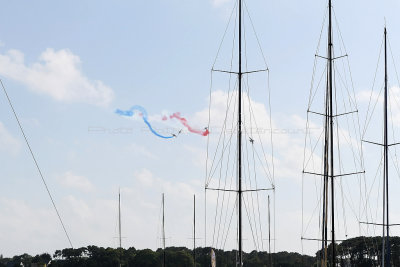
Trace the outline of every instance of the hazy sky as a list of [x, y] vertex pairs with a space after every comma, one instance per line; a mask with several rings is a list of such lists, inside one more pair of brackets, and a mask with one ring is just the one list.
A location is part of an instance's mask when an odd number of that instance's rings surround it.
[[[159, 234], [161, 193], [166, 192], [166, 219], [167, 245], [191, 246], [192, 194], [198, 195], [198, 236], [204, 236], [203, 211], [206, 137], [185, 133], [170, 142], [150, 135], [143, 121], [118, 117], [113, 111], [117, 108], [123, 109], [138, 104], [146, 108], [151, 118], [161, 127], [180, 128], [179, 123], [163, 124], [155, 121], [163, 114], [179, 111], [198, 129], [207, 125], [203, 115], [208, 108], [210, 70], [233, 5], [233, 0], [75, 1], [3, 1], [0, 19], [0, 76], [13, 102], [75, 247], [92, 244], [100, 246], [116, 246], [118, 187], [122, 190], [123, 247], [157, 248]], [[278, 129], [300, 129], [304, 123], [315, 52], [327, 1], [295, 0], [274, 1], [246, 0], [269, 66], [272, 95], [272, 117]], [[0, 99], [0, 178], [0, 254], [7, 256], [24, 253], [52, 252], [69, 246], [4, 95]], [[399, 2], [394, 0], [376, 1], [336, 1], [334, 7], [349, 56], [356, 93], [370, 90], [381, 43], [385, 16], [388, 27], [395, 61], [400, 62], [400, 35]], [[301, 132], [280, 133], [286, 142], [277, 143], [276, 189], [277, 251], [301, 251], [301, 167], [303, 136]], [[199, 239], [199, 245], [204, 246], [204, 239]], [[262, 104], [264, 99], [252, 99]]]

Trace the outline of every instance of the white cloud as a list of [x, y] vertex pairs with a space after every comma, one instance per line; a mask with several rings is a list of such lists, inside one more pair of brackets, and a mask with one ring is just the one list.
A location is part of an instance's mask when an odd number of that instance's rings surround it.
[[20, 149], [21, 145], [21, 143], [13, 136], [8, 132], [4, 125], [0, 122], [0, 149], [4, 151], [10, 151], [13, 155], [17, 154]]
[[[47, 251], [52, 252], [52, 248], [68, 246], [63, 235], [61, 228], [58, 224], [54, 211], [49, 208], [40, 208], [36, 207], [30, 202], [3, 197], [0, 197], [0, 211], [2, 215], [0, 219], [0, 228], [4, 230], [0, 232], [0, 237], [1, 241], [0, 248], [5, 255], [10, 256], [25, 253], [27, 251], [33, 254], [36, 253], [42, 253], [47, 250]], [[31, 242], [26, 242], [26, 240], [36, 240], [34, 245], [32, 247]]]
[[79, 190], [83, 192], [91, 192], [95, 189], [93, 185], [86, 177], [73, 174], [72, 172], [68, 171], [59, 177], [59, 180], [62, 185], [67, 187], [72, 188]]
[[383, 97], [378, 95], [380, 94], [379, 93], [375, 91], [363, 90], [364, 91], [359, 91], [356, 96], [357, 102], [360, 103], [366, 103], [368, 104], [371, 100], [371, 105], [372, 105], [377, 101], [383, 102]]
[[196, 146], [188, 145], [184, 145], [185, 152], [186, 151], [187, 151], [191, 157], [192, 161], [193, 164], [203, 170], [205, 169], [205, 161], [207, 153], [206, 149], [204, 147], [200, 148]]
[[[211, 97], [212, 101], [210, 109], [207, 107], [199, 112], [195, 113], [192, 120], [195, 121], [200, 125], [207, 125], [210, 111], [211, 116], [210, 119], [210, 133], [213, 133], [213, 128], [219, 131], [224, 123], [225, 121], [227, 130], [232, 130], [236, 123], [237, 112], [235, 108], [235, 103], [234, 99], [237, 95], [237, 90], [229, 93], [221, 90], [213, 91]], [[243, 93], [243, 102], [247, 104], [250, 103], [251, 107], [251, 122], [250, 119], [250, 113], [248, 108], [244, 108], [242, 113], [244, 117], [245, 128], [249, 130], [269, 130], [271, 127], [276, 128], [273, 121], [270, 125], [270, 117], [266, 106], [262, 103], [255, 101], [245, 93]]]
[[144, 146], [139, 145], [134, 143], [132, 143], [132, 144], [128, 146], [128, 149], [133, 151], [136, 155], [144, 156], [150, 159], [151, 159], [155, 160], [159, 158], [158, 157], [148, 149]]
[[135, 172], [134, 176], [141, 184], [149, 187], [153, 185], [154, 181], [154, 179], [153, 175], [150, 170], [144, 169], [140, 170], [142, 171]]
[[231, 0], [212, 0], [212, 4], [216, 7], [219, 7], [227, 3], [231, 2]]
[[9, 50], [4, 54], [0, 54], [0, 74], [24, 84], [31, 90], [39, 93], [48, 95], [59, 101], [74, 102], [81, 102], [104, 106], [108, 105], [112, 100], [114, 95], [113, 90], [98, 80], [91, 80], [82, 73], [81, 66], [81, 61], [79, 57], [66, 49], [56, 51], [48, 47], [39, 57], [39, 61], [28, 66], [25, 62], [23, 53], [17, 50]]
[[[271, 121], [267, 107], [263, 103], [255, 101], [245, 93], [243, 95], [243, 102], [246, 103], [246, 108], [243, 108], [243, 144], [245, 147], [244, 158], [250, 158], [250, 162], [254, 162], [261, 163], [251, 153], [250, 142], [250, 138], [254, 139], [254, 147], [256, 154], [260, 156], [260, 159], [268, 161], [268, 167], [265, 163], [265, 170], [269, 169], [271, 172], [271, 157], [272, 153], [271, 144], [271, 130], [273, 134], [273, 143], [276, 151], [280, 151], [283, 156], [283, 150], [293, 154], [293, 145], [297, 145], [297, 138], [293, 139], [287, 134], [282, 134], [278, 131], [274, 131], [278, 128], [274, 121]], [[235, 98], [237, 95], [237, 91], [226, 92], [220, 90], [212, 92], [211, 98], [212, 102], [210, 108], [210, 121], [209, 160], [208, 165], [213, 171], [208, 170], [209, 174], [218, 177], [216, 169], [223, 161], [222, 156], [228, 157], [229, 151], [233, 154], [236, 149], [236, 143], [235, 134], [237, 122], [237, 112], [235, 108]], [[201, 125], [208, 125], [209, 109], [205, 108], [195, 114], [193, 121], [197, 121]], [[272, 177], [268, 176], [264, 182], [269, 184], [264, 184], [265, 187], [271, 187]], [[261, 177], [267, 177], [263, 169]], [[215, 177], [210, 180], [212, 185], [212, 179], [215, 183]], [[226, 145], [221, 145], [224, 141]], [[235, 158], [231, 154], [231, 159]], [[251, 107], [251, 112], [248, 108]], [[301, 169], [297, 171], [300, 173]]]
[[[357, 99], [359, 103], [364, 104], [367, 114], [364, 116], [367, 117], [364, 123], [368, 123], [367, 128], [366, 127], [367, 132], [371, 130], [372, 125], [379, 125], [382, 123], [384, 96], [384, 92], [382, 89], [381, 92], [364, 90], [357, 93]], [[393, 124], [394, 127], [400, 127], [400, 88], [397, 86], [391, 86], [388, 91], [388, 104], [390, 113], [390, 124]]]
[[[190, 199], [196, 191], [191, 182], [197, 184], [196, 180], [192, 180], [183, 182], [172, 182], [161, 178], [154, 175], [152, 171], [147, 169], [143, 169], [134, 173], [134, 177], [136, 181], [138, 181], [140, 186], [148, 187], [152, 187], [152, 191], [163, 192], [171, 196], [178, 198], [182, 198]], [[130, 193], [132, 193], [136, 190], [134, 189], [129, 190], [126, 186], [123, 191]]]
[[80, 219], [85, 220], [90, 219], [88, 218], [93, 217], [93, 214], [88, 204], [83, 200], [75, 197], [71, 195], [70, 195], [66, 197], [67, 206], [68, 204], [69, 208], [69, 211], [74, 215], [71, 217], [75, 218], [78, 216]]

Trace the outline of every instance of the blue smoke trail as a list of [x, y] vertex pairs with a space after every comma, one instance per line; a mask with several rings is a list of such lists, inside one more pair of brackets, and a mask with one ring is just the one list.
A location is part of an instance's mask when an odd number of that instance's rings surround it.
[[122, 110], [118, 109], [114, 112], [122, 116], [127, 116], [131, 117], [134, 115], [134, 111], [139, 111], [141, 114], [144, 122], [148, 127], [151, 132], [155, 135], [161, 138], [168, 139], [175, 137], [173, 136], [175, 135], [168, 136], [164, 136], [156, 132], [152, 127], [148, 120], [148, 116], [147, 112], [143, 107], [136, 105], [127, 110]]

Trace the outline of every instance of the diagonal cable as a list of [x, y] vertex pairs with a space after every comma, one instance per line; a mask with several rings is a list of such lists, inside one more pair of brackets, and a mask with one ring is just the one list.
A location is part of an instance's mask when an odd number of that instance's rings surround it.
[[19, 119], [13, 106], [9, 96], [3, 83], [1, 79], [0, 80], [1, 86], [11, 108], [15, 118], [17, 122], [23, 136], [26, 144], [29, 150], [36, 167], [47, 192], [49, 196], [55, 211], [61, 224], [65, 234], [71, 247], [72, 248], [74, 247], [73, 246], [70, 238], [67, 231], [60, 214], [57, 208], [54, 200], [51, 194], [38, 163], [31, 147], [29, 143]]

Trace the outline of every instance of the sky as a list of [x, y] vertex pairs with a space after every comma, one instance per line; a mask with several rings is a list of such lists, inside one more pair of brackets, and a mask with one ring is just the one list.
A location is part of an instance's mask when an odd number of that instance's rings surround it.
[[[152, 135], [140, 118], [123, 118], [115, 114], [115, 108], [128, 109], [135, 104], [145, 107], [152, 122], [165, 131], [176, 131], [182, 128], [178, 121], [160, 122], [161, 115], [179, 112], [195, 127], [201, 129], [206, 126], [210, 85], [210, 71], [233, 6], [234, 0], [76, 1], [3, 1], [0, 19], [0, 77], [9, 94], [74, 246], [117, 246], [118, 190], [121, 189], [122, 207], [123, 247], [156, 248], [160, 245], [160, 223], [161, 193], [166, 194], [166, 231], [168, 246], [191, 246], [192, 224], [192, 198], [195, 193], [198, 200], [198, 245], [209, 245], [204, 238], [204, 193], [206, 137], [185, 132], [177, 138], [167, 141]], [[276, 157], [275, 175], [276, 195], [276, 251], [301, 251], [301, 179], [305, 122], [314, 58], [327, 1], [276, 1], [246, 0], [270, 71], [271, 104], [273, 125], [279, 130], [274, 133]], [[7, 256], [25, 253], [53, 252], [69, 245], [4, 94], [0, 99], [0, 178], [0, 254]], [[394, 0], [376, 1], [337, 1], [333, 4], [349, 57], [355, 91], [361, 102], [360, 117], [364, 119], [367, 104], [364, 97], [371, 89], [383, 33], [383, 25], [387, 24], [395, 62], [400, 62], [400, 52], [395, 49], [400, 43], [399, 17], [400, 3]], [[263, 99], [252, 99], [262, 110], [268, 106]], [[316, 247], [307, 247], [304, 253], [313, 254]], [[251, 250], [251, 244], [245, 241], [245, 250]], [[216, 97], [226, 98], [221, 91]]]

